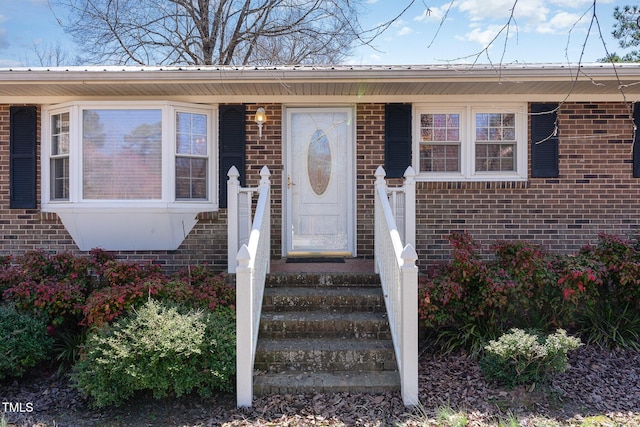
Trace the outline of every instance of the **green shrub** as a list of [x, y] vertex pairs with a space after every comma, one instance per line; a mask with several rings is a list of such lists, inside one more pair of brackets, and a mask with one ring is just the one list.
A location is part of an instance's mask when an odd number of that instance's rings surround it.
[[627, 304], [615, 307], [608, 303], [601, 302], [593, 306], [585, 308], [578, 319], [577, 326], [583, 340], [586, 344], [594, 345], [601, 348], [612, 349], [619, 348], [640, 351], [640, 312], [634, 308], [631, 304]]
[[539, 245], [520, 241], [502, 241], [491, 247], [495, 254], [495, 260], [492, 264], [493, 270], [504, 272], [512, 284], [509, 288], [502, 318], [509, 319], [510, 326], [519, 328], [549, 330], [564, 324], [565, 319], [573, 317], [573, 308], [564, 302], [560, 291], [557, 285], [559, 279], [557, 269], [558, 265], [558, 256], [550, 253]]
[[68, 321], [75, 323], [81, 311], [80, 307], [84, 302], [88, 291], [88, 287], [91, 280], [89, 270], [90, 264], [88, 260], [65, 253], [51, 255], [41, 250], [28, 252], [17, 259], [16, 265], [4, 265], [2, 273], [2, 283], [11, 279], [12, 283], [7, 285], [3, 295], [5, 299], [12, 301], [17, 309], [24, 312], [31, 312], [44, 318], [48, 323], [59, 326]]
[[235, 324], [230, 310], [206, 311], [183, 310], [158, 302], [150, 301], [129, 315], [118, 319], [111, 326], [96, 330], [89, 334], [81, 358], [74, 367], [72, 375], [79, 390], [93, 399], [96, 406], [118, 405], [134, 395], [135, 391], [150, 391], [156, 399], [174, 393], [178, 396], [195, 391], [205, 398], [215, 390], [232, 390], [235, 376]]
[[46, 326], [41, 319], [35, 318], [27, 314], [19, 313], [12, 308], [0, 306], [0, 356], [0, 379], [12, 376], [18, 377], [23, 375], [27, 369], [36, 365], [47, 358], [51, 349], [53, 341], [47, 334]]
[[563, 255], [549, 253], [540, 246], [525, 242], [499, 242], [491, 248], [494, 253], [482, 255], [480, 247], [467, 232], [450, 234], [449, 239], [452, 246], [451, 261], [436, 266], [419, 280], [419, 314], [421, 323], [432, 340], [435, 350], [449, 352], [462, 349], [477, 354], [488, 342], [511, 328], [534, 329], [549, 333], [557, 328], [570, 329], [586, 338], [587, 342], [609, 347], [640, 348], [639, 316], [640, 310], [640, 245], [636, 242], [604, 234], [599, 235], [597, 245], [585, 247], [575, 254]]
[[492, 341], [485, 347], [486, 353], [479, 363], [487, 378], [508, 386], [543, 382], [549, 379], [552, 374], [566, 370], [567, 362], [567, 351], [578, 348], [581, 344], [580, 339], [568, 336], [564, 330], [560, 329], [555, 333], [544, 337], [538, 334], [527, 333], [523, 330], [514, 328], [509, 333], [502, 335], [497, 341]]

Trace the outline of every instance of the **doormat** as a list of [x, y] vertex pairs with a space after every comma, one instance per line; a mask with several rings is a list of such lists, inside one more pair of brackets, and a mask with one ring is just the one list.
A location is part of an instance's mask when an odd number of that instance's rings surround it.
[[286, 263], [345, 263], [344, 258], [338, 257], [288, 257]]

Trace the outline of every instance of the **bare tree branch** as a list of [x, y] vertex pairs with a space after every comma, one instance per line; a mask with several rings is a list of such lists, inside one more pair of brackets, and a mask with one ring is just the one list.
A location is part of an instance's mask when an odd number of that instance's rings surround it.
[[87, 62], [104, 64], [171, 65], [235, 65], [252, 64], [257, 65], [282, 64], [284, 59], [301, 63], [317, 63], [331, 60], [343, 60], [362, 31], [357, 19], [365, 0], [51, 0], [69, 9], [71, 19], [63, 25], [83, 49]]

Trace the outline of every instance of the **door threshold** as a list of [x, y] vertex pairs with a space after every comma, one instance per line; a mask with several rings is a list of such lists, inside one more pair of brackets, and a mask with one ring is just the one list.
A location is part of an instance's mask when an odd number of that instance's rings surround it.
[[326, 256], [318, 257], [304, 256], [306, 257], [289, 257], [286, 259], [286, 263], [334, 263], [345, 263], [345, 257], [330, 257]]
[[297, 251], [293, 252], [288, 252], [285, 258], [287, 259], [308, 258], [338, 258], [340, 257], [345, 258], [349, 258], [353, 257], [353, 253], [349, 251], [318, 252], [308, 251]]

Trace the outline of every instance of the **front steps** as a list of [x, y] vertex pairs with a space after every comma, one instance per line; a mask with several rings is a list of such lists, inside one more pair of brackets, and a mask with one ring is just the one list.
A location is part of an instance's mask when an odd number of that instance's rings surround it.
[[359, 392], [376, 393], [400, 390], [400, 381], [381, 287], [377, 274], [275, 274], [268, 277], [263, 302], [262, 314], [254, 367], [254, 395], [311, 393], [322, 392]]

